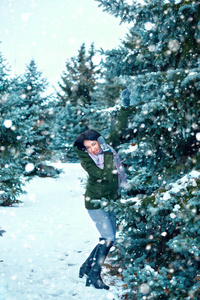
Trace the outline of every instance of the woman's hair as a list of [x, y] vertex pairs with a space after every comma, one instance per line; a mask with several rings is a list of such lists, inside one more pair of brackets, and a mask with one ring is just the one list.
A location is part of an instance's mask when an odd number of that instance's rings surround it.
[[88, 130], [78, 135], [74, 143], [75, 147], [77, 147], [78, 150], [80, 150], [84, 151], [86, 149], [84, 145], [84, 140], [88, 140], [97, 141], [97, 140], [101, 135], [96, 131], [91, 129], [89, 130]]

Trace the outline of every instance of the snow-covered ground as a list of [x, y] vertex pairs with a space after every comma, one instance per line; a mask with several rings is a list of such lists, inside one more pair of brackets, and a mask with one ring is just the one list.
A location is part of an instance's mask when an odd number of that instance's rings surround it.
[[27, 194], [20, 197], [24, 204], [13, 207], [0, 207], [0, 227], [6, 231], [0, 238], [0, 300], [33, 300], [51, 299], [68, 300], [75, 299], [115, 300], [120, 299], [121, 287], [122, 283], [108, 274], [108, 272], [102, 272], [105, 283], [110, 284], [110, 290], [98, 290], [92, 287], [85, 287], [85, 278], [81, 279], [78, 276], [79, 268], [82, 263], [98, 241], [98, 233], [85, 208], [83, 199], [84, 187], [80, 182], [80, 178], [85, 178], [86, 174], [79, 164], [56, 164], [57, 168], [61, 168], [65, 171], [57, 178], [43, 178], [35, 177], [31, 182], [26, 185]]

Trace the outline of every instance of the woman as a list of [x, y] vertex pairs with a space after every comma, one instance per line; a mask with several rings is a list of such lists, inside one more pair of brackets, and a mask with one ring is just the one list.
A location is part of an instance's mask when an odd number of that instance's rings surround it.
[[115, 240], [116, 228], [116, 219], [114, 213], [108, 213], [101, 209], [101, 205], [98, 200], [105, 198], [109, 200], [117, 200], [120, 196], [120, 190], [123, 184], [126, 183], [126, 177], [121, 163], [119, 157], [113, 148], [119, 144], [120, 138], [126, 125], [129, 112], [128, 108], [130, 103], [129, 95], [131, 95], [127, 89], [122, 92], [122, 106], [119, 112], [116, 124], [106, 140], [97, 132], [94, 130], [89, 130], [78, 135], [74, 143], [73, 147], [80, 160], [82, 166], [88, 174], [89, 176], [87, 183], [85, 195], [85, 206], [90, 216], [94, 222], [101, 236], [97, 245], [92, 251], [87, 259], [80, 268], [79, 277], [87, 276], [86, 286], [92, 285], [98, 289], [109, 289], [109, 287], [103, 282], [100, 274], [101, 272], [101, 268]]

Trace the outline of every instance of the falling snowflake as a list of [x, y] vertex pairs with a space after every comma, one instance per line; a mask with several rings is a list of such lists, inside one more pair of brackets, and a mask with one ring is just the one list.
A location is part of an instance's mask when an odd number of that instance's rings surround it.
[[145, 29], [149, 31], [150, 30], [153, 28], [154, 24], [152, 22], [149, 22], [145, 23]]
[[21, 16], [22, 21], [24, 21], [24, 22], [28, 21], [31, 14], [32, 13], [23, 13]]
[[6, 128], [11, 128], [12, 126], [12, 121], [10, 120], [5, 120], [4, 123], [3, 123]]
[[198, 141], [200, 141], [200, 133], [199, 131], [196, 135], [197, 142]]
[[34, 170], [35, 167], [33, 163], [28, 163], [27, 165], [26, 163], [25, 170], [26, 172], [30, 172]]
[[140, 288], [140, 292], [143, 294], [148, 294], [150, 290], [150, 288], [148, 284], [144, 283], [145, 284], [141, 284]]
[[168, 45], [168, 47], [171, 51], [175, 52], [179, 50], [180, 46], [180, 45], [179, 41], [175, 39], [170, 39], [172, 40], [169, 40]]
[[163, 232], [162, 231], [161, 236], [165, 237], [167, 234], [167, 232]]
[[148, 48], [150, 52], [154, 52], [155, 50], [155, 45], [150, 45], [149, 48]]
[[170, 216], [172, 219], [176, 218], [176, 215], [173, 213], [171, 213]]

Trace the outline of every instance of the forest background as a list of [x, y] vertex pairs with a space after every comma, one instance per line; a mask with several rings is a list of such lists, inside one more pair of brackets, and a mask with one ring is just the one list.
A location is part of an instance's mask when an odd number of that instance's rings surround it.
[[[123, 162], [131, 188], [123, 196], [121, 200], [114, 203], [105, 203], [103, 209], [113, 209], [117, 215], [120, 234], [120, 238], [113, 255], [113, 270], [123, 269], [121, 275], [125, 284], [124, 299], [198, 299], [200, 291], [199, 279], [200, 255], [200, 207], [199, 192], [200, 178], [192, 175], [200, 169], [199, 147], [200, 139], [200, 102], [199, 98], [200, 82], [200, 63], [199, 59], [200, 41], [200, 1], [184, 0], [159, 1], [155, 0], [142, 2], [119, 0], [96, 0], [105, 11], [128, 23], [130, 28], [126, 37], [116, 50], [96, 49], [93, 43], [88, 50], [83, 43], [75, 56], [66, 60], [65, 69], [61, 75], [58, 90], [51, 94], [47, 93], [48, 83], [33, 58], [22, 75], [11, 77], [6, 59], [1, 52], [0, 59], [0, 162], [1, 166], [0, 205], [5, 206], [16, 204], [26, 182], [36, 175], [43, 176], [53, 176], [59, 172], [46, 166], [46, 161], [77, 162], [77, 158], [72, 150], [72, 144], [77, 134], [92, 127], [105, 136], [111, 130], [120, 107], [120, 95], [123, 88], [128, 88], [131, 93], [130, 113], [127, 128], [122, 137], [121, 144], [117, 150]], [[97, 52], [101, 57], [101, 62], [96, 65], [94, 57]], [[180, 187], [178, 191], [171, 190], [174, 183], [178, 183]]]

